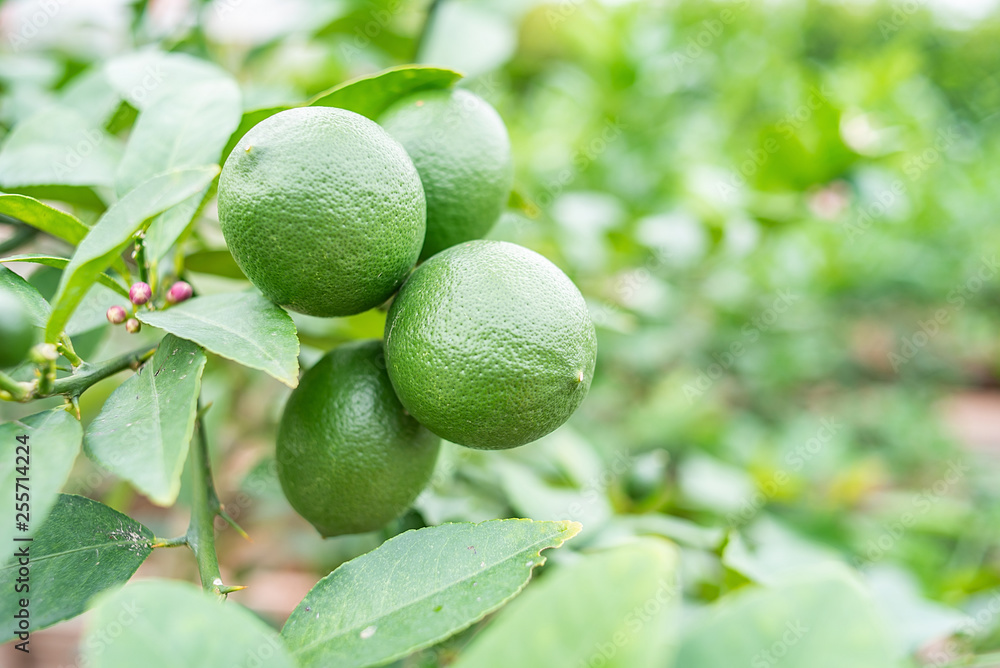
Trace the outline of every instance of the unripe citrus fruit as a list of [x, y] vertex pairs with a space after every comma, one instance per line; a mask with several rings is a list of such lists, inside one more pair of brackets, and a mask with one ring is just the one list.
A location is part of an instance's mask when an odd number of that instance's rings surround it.
[[259, 123], [242, 138], [226, 161], [220, 177], [218, 199], [220, 224], [232, 256], [251, 282], [271, 300], [290, 309], [315, 316], [341, 316], [359, 313], [383, 303], [400, 285], [418, 258], [425, 231], [425, 201], [419, 177], [404, 149], [377, 124], [353, 112], [326, 106], [286, 110]]
[[427, 232], [420, 258], [424, 259], [444, 249], [465, 241], [482, 238], [497, 221], [505, 205], [512, 186], [513, 172], [510, 142], [504, 123], [494, 108], [473, 93], [460, 89], [421, 92], [407, 97], [390, 107], [380, 119], [382, 126], [405, 147], [420, 175], [427, 201]]
[[517, 245], [499, 241], [473, 241], [442, 251], [417, 268], [395, 298], [386, 321], [385, 345], [388, 374], [401, 402], [416, 419], [440, 436], [461, 445], [484, 449], [509, 449], [543, 437], [565, 422], [585, 397], [592, 379], [596, 357], [596, 333], [583, 298], [571, 280], [545, 257]]
[[20, 300], [6, 290], [0, 290], [0, 368], [12, 367], [20, 363], [27, 357], [28, 353], [35, 342], [36, 332], [28, 313]]
[[432, 474], [441, 440], [407, 414], [394, 393], [384, 367], [381, 341], [370, 340], [337, 347], [306, 372], [286, 404], [277, 437], [276, 457], [279, 479], [289, 503], [325, 537], [376, 530], [404, 512], [426, 485]]

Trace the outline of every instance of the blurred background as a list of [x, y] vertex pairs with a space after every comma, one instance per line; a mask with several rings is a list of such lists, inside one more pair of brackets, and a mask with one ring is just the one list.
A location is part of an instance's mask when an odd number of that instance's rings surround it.
[[[273, 436], [288, 389], [268, 377], [211, 356], [205, 378], [219, 494], [252, 542], [222, 524], [219, 551], [225, 581], [251, 585], [234, 598], [278, 626], [319, 577], [409, 526], [510, 516], [581, 521], [585, 530], [568, 547], [548, 554], [555, 568], [577, 550], [614, 544], [636, 535], [664, 535], [679, 544], [687, 611], [751, 582], [767, 583], [801, 565], [830, 559], [856, 567], [868, 582], [908, 666], [939, 665], [1000, 651], [1000, 224], [1000, 17], [994, 0], [816, 1], [446, 0], [442, 2], [387, 0], [86, 0], [9, 0], [0, 5], [0, 134], [49, 105], [100, 105], [100, 86], [86, 73], [121, 54], [147, 47], [187, 53], [216, 62], [240, 81], [246, 110], [297, 102], [344, 80], [410, 61], [452, 67], [468, 75], [461, 84], [493, 103], [507, 123], [514, 145], [516, 184], [509, 210], [490, 236], [533, 247], [574, 278], [590, 304], [599, 335], [598, 368], [590, 395], [569, 424], [537, 444], [507, 452], [477, 452], [446, 444], [432, 485], [409, 514], [383, 533], [323, 540], [284, 501], [273, 470]], [[163, 537], [184, 533], [187, 509], [159, 509], [81, 457], [70, 487], [133, 515]], [[197, 290], [207, 294], [245, 286], [225, 250], [212, 203], [184, 248]], [[306, 366], [339, 342], [381, 335], [384, 312], [343, 319], [297, 318]], [[71, 665], [83, 617], [33, 635], [33, 666]], [[184, 550], [157, 550], [138, 574], [196, 579], [194, 562]], [[136, 345], [101, 325], [101, 303], [90, 321], [76, 323], [96, 358]], [[399, 663], [405, 667], [446, 665], [477, 632], [478, 627]], [[83, 396], [84, 420], [91, 418], [122, 375]], [[58, 272], [13, 265], [51, 293]], [[55, 240], [36, 240], [32, 250], [63, 250]], [[2, 406], [0, 417], [14, 418], [27, 408]], [[98, 216], [82, 202], [74, 210], [86, 220]]]

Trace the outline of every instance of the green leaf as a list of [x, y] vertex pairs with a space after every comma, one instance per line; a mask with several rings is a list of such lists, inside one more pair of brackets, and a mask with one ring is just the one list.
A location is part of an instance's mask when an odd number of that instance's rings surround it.
[[[676, 571], [678, 564], [677, 551], [660, 539], [643, 538], [617, 548], [588, 555], [571, 565], [561, 566], [536, 584], [501, 612], [472, 642], [455, 663], [455, 668], [505, 668], [509, 666], [585, 666], [600, 665], [609, 668], [668, 665], [674, 614], [680, 602]], [[718, 666], [738, 665], [721, 662]]]
[[141, 229], [146, 220], [177, 204], [207, 186], [219, 171], [217, 166], [179, 170], [156, 176], [143, 183], [120, 200], [103, 215], [80, 244], [72, 260], [64, 272], [53, 303], [53, 309], [46, 330], [46, 340], [54, 341], [65, 326], [70, 316], [97, 277], [129, 244], [134, 233]]
[[50, 311], [49, 305], [37, 290], [21, 276], [6, 267], [0, 266], [0, 287], [8, 290], [18, 299], [29, 313], [35, 325], [43, 328], [48, 319]]
[[84, 665], [94, 668], [117, 668], [140, 665], [146, 668], [173, 668], [180, 666], [191, 668], [294, 668], [295, 664], [275, 631], [248, 610], [233, 602], [223, 603], [188, 583], [172, 580], [143, 580], [103, 596], [95, 602], [94, 615], [82, 642]]
[[191, 225], [205, 201], [213, 195], [217, 186], [217, 181], [213, 181], [208, 187], [169, 209], [152, 220], [146, 232], [145, 243], [147, 258], [154, 261], [158, 260], [167, 255], [173, 245]]
[[[52, 267], [59, 269], [64, 269], [70, 263], [70, 259], [57, 256], [41, 254], [22, 254], [0, 258], [0, 264], [18, 262], [34, 263]], [[107, 273], [101, 273], [95, 278], [99, 283], [113, 290], [127, 299], [129, 295], [128, 289]]]
[[892, 665], [891, 637], [883, 626], [872, 599], [845, 567], [826, 564], [781, 585], [767, 589], [751, 587], [726, 596], [689, 628], [682, 640], [676, 664], [685, 668], [711, 668], [734, 665], [773, 665], [779, 656], [782, 668], [881, 668]]
[[16, 218], [27, 224], [55, 237], [74, 245], [78, 244], [86, 235], [90, 228], [76, 217], [42, 203], [33, 198], [22, 195], [12, 194], [0, 194], [0, 213]]
[[98, 212], [104, 211], [107, 207], [103, 199], [97, 194], [93, 188], [86, 186], [60, 185], [24, 186], [16, 187], [4, 184], [3, 189], [11, 194], [19, 194], [36, 199], [56, 200], [69, 203]]
[[116, 191], [120, 197], [156, 174], [171, 170], [217, 163], [224, 145], [239, 123], [241, 116], [241, 98], [239, 89], [232, 79], [219, 78], [177, 89], [173, 94], [159, 97], [142, 111], [132, 131], [117, 173]]
[[319, 582], [293, 611], [281, 633], [301, 668], [336, 666], [346, 668], [381, 665], [438, 642], [467, 627], [515, 596], [529, 580], [532, 569], [546, 561], [539, 553], [545, 548], [558, 547], [578, 533], [581, 525], [574, 522], [552, 522], [511, 519], [489, 521], [478, 524], [448, 524], [402, 533], [371, 552], [346, 563]]
[[[223, 148], [240, 121], [242, 108], [240, 90], [232, 79], [221, 72], [212, 77], [186, 86], [173, 86], [171, 95], [160, 95], [142, 111], [133, 129], [118, 171], [116, 191], [121, 195], [153, 175], [169, 170], [218, 163]], [[211, 188], [207, 187], [157, 216], [150, 224], [147, 234], [147, 255], [152, 261], [161, 258], [191, 222]]]
[[[114, 58], [105, 65], [105, 72], [110, 84], [131, 106], [142, 111], [154, 106], [163, 98], [174, 96], [184, 89], [205, 84], [231, 82], [232, 78], [225, 70], [207, 61], [186, 54], [166, 52], [151, 49], [125, 54]], [[199, 119], [203, 122], [208, 119]]]
[[193, 432], [202, 372], [206, 361], [203, 351], [191, 342], [168, 335], [160, 343], [154, 356], [111, 394], [99, 414], [87, 428], [84, 438], [85, 451], [89, 457], [110, 471], [127, 480], [158, 505], [169, 506], [175, 501], [180, 488], [180, 478]]
[[447, 88], [460, 79], [462, 75], [456, 71], [442, 68], [412, 65], [404, 65], [385, 70], [381, 72], [347, 81], [317, 95], [307, 103], [311, 106], [324, 106], [337, 107], [353, 111], [374, 120], [394, 102], [407, 95], [421, 90]]
[[[30, 589], [27, 596], [30, 602], [31, 630], [38, 630], [80, 614], [91, 597], [104, 590], [127, 581], [151, 552], [152, 532], [140, 523], [98, 502], [79, 496], [61, 494], [46, 521], [31, 542], [26, 544], [30, 558]], [[0, 590], [13, 593], [20, 567], [15, 558], [0, 570]], [[18, 609], [18, 597], [13, 595], [0, 596], [0, 615], [10, 621]], [[13, 624], [4, 624], [0, 633], [0, 643], [14, 638]]]
[[0, 152], [0, 185], [6, 187], [65, 185], [76, 186], [114, 186], [114, 177], [122, 152], [119, 141], [99, 128], [93, 126], [73, 110], [51, 105], [15, 126], [5, 139]]
[[213, 250], [200, 251], [187, 256], [184, 260], [184, 266], [190, 271], [242, 280], [247, 279], [227, 249]]
[[137, 316], [141, 322], [167, 331], [177, 336], [197, 343], [211, 352], [251, 368], [262, 370], [290, 387], [298, 385], [298, 359], [299, 345], [295, 326], [290, 316], [285, 311], [256, 292], [242, 292], [199, 297], [161, 311], [144, 311]]
[[[29, 531], [16, 531], [13, 516], [4, 522], [0, 532], [0, 544], [7, 546], [12, 544], [13, 539], [31, 537], [43, 524], [71, 470], [80, 448], [82, 429], [79, 421], [60, 407], [35, 414], [17, 421], [0, 424], [0, 443], [4, 444], [4, 459], [0, 464], [0, 499], [15, 500], [15, 494], [28, 493], [30, 498]], [[14, 457], [24, 452], [14, 450], [21, 445], [14, 440], [19, 436], [27, 436], [25, 461], [19, 461]], [[28, 471], [17, 471], [18, 467], [26, 463]], [[17, 478], [24, 478], [22, 487], [17, 486]]]

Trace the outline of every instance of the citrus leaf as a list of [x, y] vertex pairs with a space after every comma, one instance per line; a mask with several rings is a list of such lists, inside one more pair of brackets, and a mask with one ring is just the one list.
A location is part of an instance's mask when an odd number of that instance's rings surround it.
[[[69, 475], [80, 448], [82, 429], [79, 421], [60, 407], [26, 417], [21, 420], [0, 424], [0, 443], [5, 444], [7, 451], [4, 461], [0, 463], [0, 495], [5, 499], [16, 499], [15, 494], [28, 492], [30, 496], [30, 513], [27, 532], [16, 530], [13, 518], [4, 522], [0, 532], [0, 539], [3, 545], [11, 545], [14, 538], [30, 538], [43, 524], [58, 496], [59, 491]], [[26, 451], [27, 473], [16, 469], [26, 462], [15, 460], [15, 451], [20, 444], [14, 441], [17, 436], [27, 436], [26, 450], [16, 453], [22, 455]], [[16, 478], [28, 478], [21, 481], [22, 486], [18, 487]]]
[[0, 213], [11, 216], [41, 231], [74, 245], [78, 244], [86, 235], [90, 228], [74, 216], [44, 204], [33, 198], [22, 195], [12, 194], [0, 194]]
[[0, 287], [8, 290], [19, 300], [31, 316], [33, 323], [39, 327], [44, 327], [50, 312], [50, 306], [37, 290], [21, 276], [6, 267], [0, 266]]
[[181, 236], [191, 225], [203, 205], [214, 193], [218, 182], [214, 181], [208, 187], [169, 209], [152, 220], [146, 232], [145, 243], [147, 258], [151, 260], [158, 260], [164, 257]]
[[116, 190], [120, 197], [142, 182], [160, 173], [170, 170], [217, 163], [224, 145], [241, 119], [241, 98], [239, 89], [233, 81], [228, 79], [217, 79], [177, 90], [174, 94], [160, 97], [140, 114], [132, 131], [117, 173]]
[[[81, 496], [60, 494], [48, 518], [31, 542], [20, 544], [15, 550], [26, 545], [30, 558], [30, 630], [34, 631], [80, 614], [91, 597], [106, 589], [126, 582], [151, 552], [152, 532], [140, 523], [104, 505]], [[20, 566], [15, 557], [0, 570], [0, 589], [13, 593]], [[17, 611], [18, 596], [0, 596], [0, 614], [9, 621]], [[0, 632], [0, 643], [14, 638], [14, 624], [5, 624]]]
[[195, 298], [162, 311], [141, 312], [137, 317], [144, 323], [197, 343], [211, 352], [251, 368], [262, 370], [293, 389], [298, 383], [298, 359], [299, 345], [294, 324], [288, 313], [256, 292], [245, 292], [214, 295]]
[[361, 77], [342, 83], [317, 95], [308, 102], [308, 106], [324, 106], [337, 107], [356, 112], [373, 120], [398, 99], [407, 95], [421, 90], [446, 88], [452, 85], [462, 77], [460, 73], [449, 69], [412, 65], [405, 65], [387, 69], [375, 74]]
[[674, 614], [681, 600], [677, 580], [678, 553], [666, 541], [644, 538], [623, 546], [589, 555], [571, 565], [559, 568], [534, 585], [504, 610], [477, 636], [455, 664], [455, 668], [487, 668], [512, 666], [580, 666], [599, 665], [615, 668], [668, 665]]
[[99, 274], [128, 246], [133, 234], [143, 227], [143, 222], [180, 202], [207, 186], [219, 171], [217, 166], [177, 170], [156, 176], [144, 182], [122, 198], [103, 215], [80, 244], [75, 255], [63, 273], [53, 304], [53, 309], [46, 330], [46, 339], [53, 342], [65, 326], [71, 315]]
[[239, 267], [228, 250], [209, 250], [196, 252], [185, 257], [184, 266], [191, 271], [235, 279], [246, 280], [245, 275]]
[[[191, 584], [174, 580], [143, 580], [102, 596], [95, 601], [94, 614], [82, 643], [84, 664], [93, 668], [117, 668], [140, 664], [146, 668], [173, 668], [177, 666], [224, 668], [293, 668], [295, 664], [275, 631], [248, 610], [232, 602], [222, 603]], [[114, 642], [107, 642], [111, 628], [122, 631], [114, 636]]]
[[168, 334], [160, 343], [152, 359], [118, 387], [106, 401], [100, 413], [89, 425], [84, 436], [85, 451], [89, 457], [110, 471], [129, 481], [156, 504], [167, 506], [175, 501], [180, 488], [180, 478], [193, 432], [202, 372], [206, 361], [203, 351], [196, 345]]
[[182, 53], [172, 53], [150, 49], [124, 54], [114, 58], [105, 64], [105, 73], [112, 88], [133, 107], [141, 111], [155, 105], [163, 98], [176, 95], [179, 91], [192, 86], [209, 83], [231, 81], [231, 77], [224, 69], [201, 59]]
[[[20, 262], [39, 264], [52, 267], [59, 269], [64, 269], [70, 263], [70, 259], [56, 256], [41, 254], [22, 254], [0, 258], [0, 264]], [[111, 276], [106, 273], [102, 273], [97, 276], [96, 280], [101, 284], [113, 290], [128, 299], [129, 294], [128, 289], [122, 285]]]
[[92, 126], [75, 111], [57, 106], [50, 106], [17, 124], [7, 136], [0, 151], [0, 185], [7, 187], [66, 185], [73, 186], [113, 186], [116, 168], [122, 152], [119, 140], [100, 129]]
[[770, 653], [771, 648], [780, 649], [780, 666], [790, 668], [881, 668], [892, 665], [891, 637], [883, 627], [873, 600], [850, 573], [843, 567], [827, 564], [770, 589], [751, 588], [738, 591], [725, 597], [690, 627], [681, 642], [676, 665], [688, 668], [712, 668], [722, 666], [774, 664], [777, 653]]
[[344, 564], [320, 581], [294, 610], [282, 630], [282, 637], [302, 668], [336, 667], [351, 668], [380, 665], [434, 644], [467, 627], [510, 600], [527, 584], [533, 568], [546, 561], [539, 553], [545, 548], [558, 547], [578, 533], [581, 525], [574, 522], [553, 522], [514, 519], [444, 525], [406, 532], [391, 539], [373, 551]]

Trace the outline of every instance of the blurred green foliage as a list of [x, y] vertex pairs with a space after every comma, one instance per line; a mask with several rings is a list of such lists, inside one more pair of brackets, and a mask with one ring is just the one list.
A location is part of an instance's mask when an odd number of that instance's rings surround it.
[[[998, 450], [998, 369], [1000, 206], [1000, 22], [995, 14], [969, 19], [942, 3], [830, 2], [646, 2], [446, 0], [419, 45], [427, 2], [217, 0], [209, 4], [99, 2], [82, 14], [67, 7], [20, 43], [32, 15], [4, 5], [8, 49], [0, 53], [0, 121], [5, 131], [49, 104], [88, 100], [86, 68], [124, 51], [155, 46], [212, 60], [239, 77], [247, 110], [299, 102], [345, 79], [413, 60], [465, 71], [464, 85], [495, 104], [511, 130], [517, 169], [510, 209], [491, 236], [534, 247], [565, 269], [588, 297], [600, 336], [598, 371], [589, 398], [568, 426], [540, 443], [503, 454], [448, 448], [432, 488], [398, 527], [509, 516], [581, 520], [585, 528], [574, 549], [609, 545], [635, 534], [665, 535], [680, 544], [685, 592], [693, 606], [820, 559], [861, 566], [909, 656], [930, 640], [961, 630], [947, 660], [973, 652], [1000, 651], [1000, 618], [965, 625], [960, 610], [973, 614], [1000, 594]], [[205, 380], [226, 457], [248, 440], [262, 446], [243, 484], [223, 491], [260, 522], [279, 522], [291, 513], [275, 487], [268, 457], [283, 389], [219, 363]], [[233, 271], [210, 206], [181, 249], [201, 293], [232, 288]], [[324, 321], [296, 316], [307, 364], [341, 341], [380, 334], [384, 314]], [[300, 561], [321, 573], [378, 542], [367, 536], [320, 542], [304, 534], [290, 538]], [[453, 650], [444, 647], [410, 659], [406, 665], [435, 665]], [[107, 127], [126, 131], [136, 112], [124, 104]], [[77, 213], [92, 221], [101, 206], [86, 200]]]

